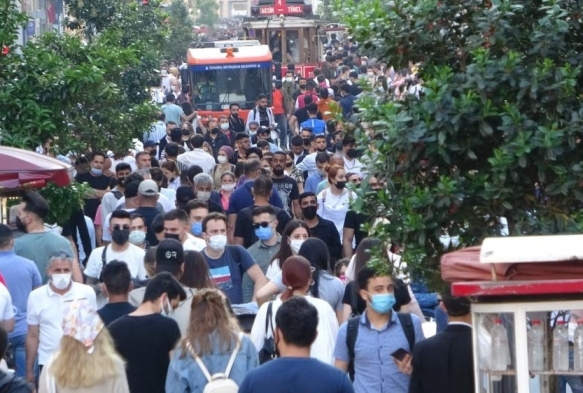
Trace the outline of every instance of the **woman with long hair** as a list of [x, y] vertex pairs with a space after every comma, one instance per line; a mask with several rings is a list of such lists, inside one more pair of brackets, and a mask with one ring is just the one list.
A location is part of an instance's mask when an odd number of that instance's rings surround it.
[[189, 326], [186, 335], [181, 341], [170, 362], [166, 382], [166, 393], [202, 393], [208, 381], [205, 374], [214, 375], [218, 373], [226, 373], [232, 357], [232, 366], [226, 376], [239, 386], [247, 373], [258, 366], [258, 357], [256, 348], [248, 337], [243, 335], [235, 317], [230, 313], [226, 304], [226, 298], [218, 289], [202, 289], [196, 293], [192, 300]]
[[60, 343], [60, 348], [43, 368], [39, 380], [39, 393], [100, 393], [104, 392], [113, 393], [129, 393], [129, 389], [123, 360], [116, 352], [112, 338], [95, 310], [85, 301], [75, 301], [65, 304], [63, 327], [63, 336]]
[[279, 274], [281, 273], [281, 269], [285, 260], [290, 257], [297, 254], [302, 244], [310, 235], [309, 228], [305, 222], [298, 220], [291, 220], [285, 227], [282, 233], [279, 251], [274, 255], [266, 272], [266, 278], [272, 280]]
[[181, 186], [180, 175], [180, 171], [175, 161], [166, 161], [161, 164], [162, 171], [168, 182], [168, 187], [166, 187], [170, 189], [177, 190]]
[[216, 164], [211, 173], [214, 183], [214, 191], [220, 191], [222, 185], [221, 180], [223, 173], [234, 173], [235, 169], [235, 165], [230, 162], [232, 159], [234, 153], [232, 147], [226, 145], [219, 147], [217, 158], [218, 163]]
[[199, 290], [206, 288], [216, 288], [211, 278], [207, 263], [200, 252], [190, 250], [184, 252], [184, 271], [180, 281], [180, 283], [189, 288]]
[[[292, 256], [284, 262], [282, 270], [282, 278], [286, 289], [278, 299], [262, 305], [255, 319], [251, 333], [251, 339], [257, 348], [263, 348], [265, 339], [273, 338], [276, 327], [275, 315], [282, 303], [294, 296], [302, 296], [318, 309], [318, 335], [311, 347], [311, 357], [332, 365], [334, 361], [333, 352], [338, 331], [338, 322], [335, 314], [330, 305], [324, 300], [309, 296], [309, 291], [313, 281], [314, 270], [307, 259], [300, 256]], [[271, 323], [266, 324], [269, 308], [271, 308]], [[273, 330], [269, 327], [266, 332], [266, 325], [272, 326]]]
[[235, 175], [231, 172], [226, 172], [221, 175], [220, 179], [221, 185], [221, 189], [219, 193], [221, 197], [221, 204], [224, 210], [227, 211], [229, 207], [230, 201], [231, 196], [234, 191], [236, 187], [236, 179]]
[[353, 197], [353, 193], [346, 188], [347, 179], [345, 170], [343, 166], [335, 165], [325, 167], [328, 177], [329, 188], [322, 191], [317, 195], [318, 205], [318, 209], [317, 214], [322, 218], [332, 221], [338, 230], [341, 235], [343, 231], [344, 220], [347, 212], [350, 206], [350, 202]]

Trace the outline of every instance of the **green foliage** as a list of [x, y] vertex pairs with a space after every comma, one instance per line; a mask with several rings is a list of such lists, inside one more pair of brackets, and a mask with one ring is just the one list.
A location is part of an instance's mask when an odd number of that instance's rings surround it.
[[167, 10], [167, 17], [166, 22], [169, 32], [163, 52], [163, 57], [169, 60], [173, 59], [176, 60], [185, 58], [186, 53], [190, 45], [197, 41], [197, 35], [194, 31], [194, 23], [189, 14], [188, 8], [183, 0], [173, 0]]
[[321, 0], [318, 5], [316, 12], [320, 17], [322, 21], [326, 23], [339, 22], [340, 18], [334, 12], [334, 5], [332, 0]]
[[[382, 58], [397, 69], [419, 61], [426, 94], [421, 100], [410, 99], [380, 103], [371, 96], [360, 101], [362, 119], [372, 125], [367, 135], [376, 135], [377, 139], [366, 140], [372, 148], [367, 154], [374, 167], [373, 172], [387, 181], [388, 192], [366, 195], [361, 208], [370, 213], [376, 212], [379, 205], [384, 206], [388, 222], [375, 228], [377, 235], [407, 245], [405, 260], [418, 269], [436, 273], [440, 255], [446, 251], [440, 241], [441, 234], [460, 236], [462, 246], [479, 244], [486, 236], [500, 236], [503, 230], [499, 218], [507, 217], [511, 235], [547, 234], [579, 232], [581, 228], [580, 208], [583, 202], [583, 146], [581, 142], [583, 115], [583, 77], [580, 66], [583, 54], [581, 1], [568, 0], [511, 1], [507, 0], [448, 2], [433, 0], [367, 0], [354, 4], [337, 5], [345, 23], [356, 40], [372, 55]], [[362, 197], [367, 190], [359, 190]]]
[[208, 26], [212, 28], [219, 18], [218, 13], [219, 8], [218, 3], [214, 0], [195, 0], [195, 7], [198, 11], [198, 16], [196, 20], [196, 24], [203, 24]]
[[46, 219], [46, 223], [55, 223], [61, 225], [67, 222], [72, 213], [82, 207], [84, 202], [83, 199], [85, 193], [89, 191], [90, 187], [86, 184], [73, 183], [64, 187], [59, 187], [52, 183], [47, 184], [49, 185], [38, 191], [46, 200], [50, 207], [49, 211], [49, 215]]

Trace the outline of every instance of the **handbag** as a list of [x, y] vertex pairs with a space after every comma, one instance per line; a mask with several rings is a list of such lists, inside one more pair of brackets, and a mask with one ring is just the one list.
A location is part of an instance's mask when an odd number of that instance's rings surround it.
[[[272, 322], [272, 317], [273, 313], [272, 306], [272, 302], [269, 302], [268, 306], [266, 319], [265, 324], [265, 332], [264, 343], [258, 355], [260, 364], [263, 364], [273, 359], [278, 357], [277, 350], [275, 343], [274, 334], [274, 330]], [[268, 338], [268, 329], [272, 330], [271, 331], [271, 336], [272, 337]]]

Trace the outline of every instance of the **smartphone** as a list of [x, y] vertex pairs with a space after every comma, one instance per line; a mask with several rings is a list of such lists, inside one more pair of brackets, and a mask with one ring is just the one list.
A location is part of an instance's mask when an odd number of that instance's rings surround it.
[[399, 348], [399, 349], [392, 353], [391, 356], [396, 359], [400, 361], [402, 361], [406, 355], [410, 355], [411, 353], [408, 351], [402, 348]]

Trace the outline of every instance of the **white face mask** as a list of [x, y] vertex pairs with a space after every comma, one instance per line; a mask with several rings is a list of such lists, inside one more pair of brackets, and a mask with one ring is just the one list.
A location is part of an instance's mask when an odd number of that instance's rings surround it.
[[293, 253], [296, 254], [298, 253], [302, 245], [305, 240], [303, 239], [292, 239], [290, 242], [290, 247]]
[[371, 77], [374, 76], [374, 72], [367, 72], [367, 75]]
[[196, 194], [197, 199], [199, 199], [203, 201], [207, 201], [210, 199], [211, 193], [210, 191], [198, 191]]
[[227, 236], [225, 235], [214, 235], [209, 238], [208, 242], [208, 246], [212, 249], [216, 251], [220, 251], [224, 249], [227, 243]]
[[221, 129], [224, 130], [228, 130], [229, 128], [229, 124], [227, 123], [222, 123], [220, 126]]
[[293, 80], [293, 78], [289, 77], [285, 78], [285, 81], [288, 82], [292, 82]]
[[257, 133], [257, 131], [249, 131], [249, 135], [252, 136], [256, 135]]
[[217, 159], [220, 164], [224, 164], [227, 163], [228, 160], [227, 157], [223, 156], [218, 156]]
[[174, 310], [168, 298], [167, 297], [163, 303], [162, 302], [161, 309], [161, 315], [167, 317], [172, 317], [174, 314]]
[[224, 184], [221, 186], [222, 190], [227, 191], [225, 192], [230, 192], [234, 190], [235, 186], [234, 182], [229, 184]]
[[138, 230], [137, 230], [130, 232], [129, 239], [130, 243], [134, 244], [135, 245], [141, 245], [145, 240], [146, 236], [146, 232]]
[[62, 274], [52, 274], [51, 277], [51, 282], [54, 287], [60, 290], [62, 290], [66, 288], [70, 285], [71, 281], [71, 273], [64, 273]]

